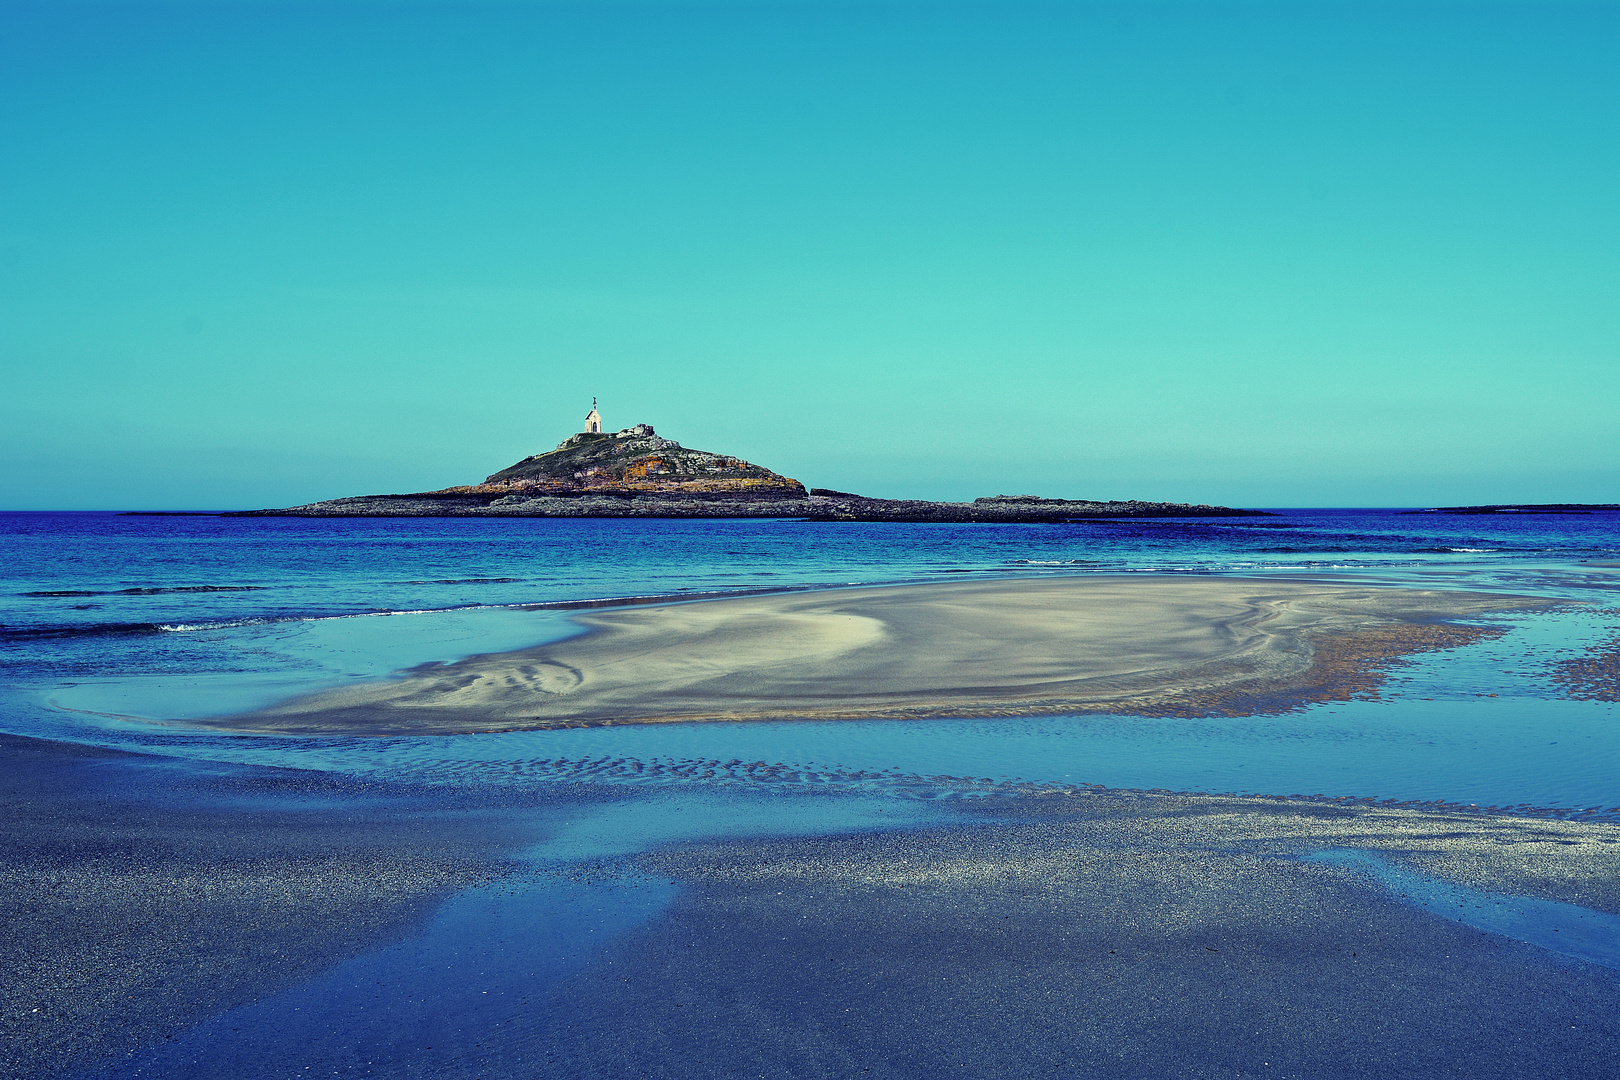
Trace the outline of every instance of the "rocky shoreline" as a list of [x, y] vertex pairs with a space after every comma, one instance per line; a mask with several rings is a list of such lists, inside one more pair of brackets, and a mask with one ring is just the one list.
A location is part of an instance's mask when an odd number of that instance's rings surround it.
[[1135, 501], [1077, 501], [1020, 496], [998, 496], [967, 503], [875, 498], [816, 490], [798, 497], [721, 493], [698, 495], [597, 491], [575, 495], [546, 495], [436, 492], [350, 497], [287, 508], [235, 512], [224, 516], [389, 517], [701, 518], [795, 518], [818, 521], [940, 523], [1058, 523], [1075, 519], [1268, 516], [1265, 512], [1207, 505]]

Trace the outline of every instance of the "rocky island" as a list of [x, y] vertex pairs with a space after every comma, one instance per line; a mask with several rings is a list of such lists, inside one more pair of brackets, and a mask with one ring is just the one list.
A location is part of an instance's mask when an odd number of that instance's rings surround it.
[[643, 423], [612, 433], [600, 431], [600, 417], [593, 405], [584, 430], [568, 438], [551, 451], [528, 457], [478, 483], [426, 492], [348, 497], [293, 507], [239, 512], [235, 516], [426, 516], [795, 518], [847, 521], [942, 522], [1058, 522], [1080, 518], [1249, 516], [1262, 512], [1206, 505], [1132, 501], [1083, 501], [1000, 495], [965, 503], [876, 498], [812, 487], [734, 456], [686, 448]]

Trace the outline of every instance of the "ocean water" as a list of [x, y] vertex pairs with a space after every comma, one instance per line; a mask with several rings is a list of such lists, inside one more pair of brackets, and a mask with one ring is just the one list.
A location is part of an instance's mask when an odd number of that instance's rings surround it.
[[[1620, 730], [1613, 701], [1570, 700], [1552, 677], [1554, 663], [1601, 643], [1616, 630], [1620, 513], [1465, 516], [1380, 510], [1305, 510], [1244, 519], [1103, 521], [1056, 525], [920, 525], [745, 521], [215, 518], [61, 514], [0, 514], [0, 729], [163, 754], [460, 783], [531, 783], [563, 778], [636, 786], [783, 788], [830, 785], [928, 796], [986, 791], [1003, 784], [1071, 784], [1527, 807], [1567, 812], [1620, 812]], [[1519, 592], [1571, 600], [1571, 608], [1507, 617], [1505, 638], [1417, 659], [1399, 672], [1382, 700], [1326, 704], [1278, 717], [1197, 720], [1094, 716], [1016, 720], [689, 725], [398, 739], [224, 738], [163, 722], [224, 714], [322, 687], [378, 678], [423, 663], [531, 645], [578, 632], [568, 616], [577, 604], [1006, 575], [1082, 575], [1096, 573], [1280, 575]]]
[[[553, 1075], [529, 1022], [538, 1000], [600, 956], [606, 940], [660, 917], [676, 898], [675, 884], [628, 873], [602, 881], [569, 870], [681, 843], [962, 825], [959, 801], [1081, 785], [1506, 808], [1556, 816], [1620, 819], [1620, 704], [1569, 695], [1557, 669], [1620, 635], [1620, 513], [1472, 517], [1315, 509], [1247, 519], [1095, 522], [1034, 526], [843, 524], [774, 521], [337, 520], [0, 514], [0, 731], [160, 755], [170, 770], [265, 765], [412, 782], [416, 791], [489, 792], [494, 814], [515, 785], [585, 784], [604, 796], [551, 814], [543, 843], [515, 854], [513, 876], [454, 895], [404, 939], [336, 964], [310, 981], [213, 1014], [160, 1040], [90, 1066], [85, 1077]], [[1102, 573], [1304, 576], [1365, 583], [1508, 591], [1570, 601], [1560, 608], [1490, 619], [1508, 633], [1464, 648], [1419, 657], [1396, 671], [1378, 700], [1318, 704], [1283, 716], [1175, 719], [1098, 715], [981, 720], [661, 725], [407, 738], [224, 736], [174, 724], [463, 656], [529, 646], [578, 632], [569, 616], [582, 604], [689, 600], [741, 592], [1007, 576]], [[1620, 953], [1616, 921], [1571, 907], [1460, 889], [1359, 852], [1317, 855], [1443, 916], [1605, 965]]]

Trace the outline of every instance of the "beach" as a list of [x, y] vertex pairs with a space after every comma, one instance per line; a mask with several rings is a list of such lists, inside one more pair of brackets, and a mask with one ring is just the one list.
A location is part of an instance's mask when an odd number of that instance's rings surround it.
[[0, 370], [0, 1080], [1620, 1080], [1620, 362], [1616, 3], [1171, 0], [1167, 3], [187, 0], [18, 1], [0, 11]]
[[4, 815], [0, 1071], [30, 1080], [390, 1075], [410, 1077], [1187, 1077], [1608, 1077], [1620, 1052], [1620, 736], [1615, 733], [1613, 527], [1585, 519], [1464, 521], [1357, 512], [1292, 515], [1263, 525], [875, 526], [792, 523], [29, 519], [7, 541], [7, 680], [0, 688], [0, 810]]
[[1550, 606], [1544, 599], [1458, 591], [1374, 588], [1304, 581], [1098, 575], [1081, 578], [1033, 578], [783, 594], [590, 612], [574, 616], [584, 633], [545, 646], [427, 666], [384, 682], [311, 695], [245, 715], [202, 721], [206, 726], [255, 732], [395, 735], [657, 722], [999, 716], [1098, 711], [1160, 715], [1239, 715], [1373, 693], [1380, 673], [1406, 654], [1461, 646], [1491, 635], [1491, 629], [1445, 621]]

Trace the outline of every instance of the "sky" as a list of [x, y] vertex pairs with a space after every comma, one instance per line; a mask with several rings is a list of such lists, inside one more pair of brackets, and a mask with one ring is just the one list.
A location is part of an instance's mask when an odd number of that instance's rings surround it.
[[470, 483], [577, 431], [595, 395], [609, 430], [644, 422], [687, 446], [742, 456], [812, 485], [890, 497], [967, 498], [1001, 493], [1282, 507], [1620, 500], [1620, 4], [1373, 2], [1043, 4], [734, 2], [0, 3], [0, 509], [236, 509]]

